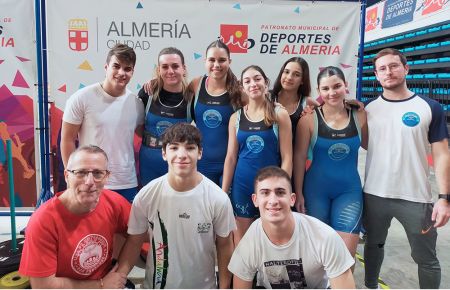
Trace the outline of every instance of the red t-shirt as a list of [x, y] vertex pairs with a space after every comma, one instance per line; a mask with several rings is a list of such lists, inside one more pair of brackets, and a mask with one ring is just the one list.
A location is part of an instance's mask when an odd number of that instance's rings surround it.
[[58, 198], [54, 197], [42, 205], [31, 217], [27, 226], [25, 239], [19, 271], [22, 275], [34, 277], [47, 277], [54, 274], [58, 277], [65, 277], [75, 279], [99, 279], [105, 276], [111, 267], [114, 233], [121, 233], [126, 234], [129, 215], [131, 206], [127, 200], [117, 193], [105, 189], [100, 196], [99, 202], [96, 208], [90, 213], [78, 215], [72, 213], [62, 204]]

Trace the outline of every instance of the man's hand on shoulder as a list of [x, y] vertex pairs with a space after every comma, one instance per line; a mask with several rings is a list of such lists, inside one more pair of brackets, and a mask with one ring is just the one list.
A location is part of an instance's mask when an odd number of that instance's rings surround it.
[[146, 94], [147, 93], [149, 95], [153, 94], [152, 93], [152, 79], [143, 84], [143, 88]]
[[344, 102], [346, 108], [349, 109], [355, 109], [359, 111], [365, 110], [364, 109], [364, 103], [356, 99], [345, 99]]
[[316, 100], [311, 97], [307, 97], [306, 100], [305, 105], [301, 114], [301, 116], [307, 115], [313, 113], [315, 108], [320, 106], [323, 102], [323, 101], [320, 96], [317, 100], [316, 98]]

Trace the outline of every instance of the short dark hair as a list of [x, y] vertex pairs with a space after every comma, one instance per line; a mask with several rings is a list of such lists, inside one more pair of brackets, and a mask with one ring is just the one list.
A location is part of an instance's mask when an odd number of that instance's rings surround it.
[[100, 154], [104, 156], [106, 161], [108, 162], [108, 157], [105, 151], [98, 146], [90, 144], [91, 145], [84, 145], [79, 147], [74, 151], [70, 154], [69, 159], [67, 163], [68, 166], [78, 153], [83, 152], [89, 153], [92, 154]]
[[116, 56], [117, 59], [124, 63], [132, 65], [134, 68], [136, 61], [136, 55], [134, 49], [124, 44], [119, 43], [112, 47], [107, 56], [106, 62], [108, 65], [112, 56]]
[[162, 140], [162, 147], [165, 152], [165, 150], [167, 145], [176, 142], [186, 142], [189, 144], [196, 144], [200, 150], [202, 148], [201, 144], [202, 140], [202, 137], [199, 129], [192, 125], [187, 123], [182, 122], [173, 125], [166, 129], [167, 130], [163, 133]]
[[373, 59], [374, 71], [376, 68], [376, 61], [380, 58], [387, 55], [395, 55], [399, 56], [400, 60], [403, 65], [405, 65], [407, 64], [407, 60], [405, 56], [398, 50], [394, 48], [385, 48], [378, 52]]
[[291, 179], [289, 175], [284, 170], [279, 167], [275, 166], [268, 166], [259, 170], [254, 180], [254, 190], [256, 194], [257, 188], [257, 184], [262, 181], [272, 177], [283, 178], [287, 180], [289, 185], [289, 189], [292, 191]]

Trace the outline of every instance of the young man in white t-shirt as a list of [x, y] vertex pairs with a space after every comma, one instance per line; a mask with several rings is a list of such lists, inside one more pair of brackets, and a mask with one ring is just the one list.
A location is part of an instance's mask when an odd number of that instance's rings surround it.
[[83, 88], [74, 93], [67, 101], [64, 112], [61, 133], [61, 142], [60, 146], [63, 163], [66, 169], [69, 156], [76, 148], [77, 138], [80, 146], [87, 145], [96, 145], [103, 149], [107, 154], [109, 158], [108, 170], [112, 173], [105, 187], [119, 193], [131, 202], [136, 194], [138, 185], [135, 167], [134, 147], [133, 142], [135, 132], [141, 135], [144, 118], [144, 107], [142, 101], [138, 99], [136, 95], [126, 88], [133, 75], [136, 58], [133, 48], [123, 44], [116, 44], [108, 53], [105, 66], [105, 79], [101, 82], [96, 83]]
[[[384, 249], [390, 225], [393, 218], [397, 219], [405, 230], [411, 249], [411, 256], [418, 267], [419, 288], [435, 289], [440, 287], [441, 277], [441, 267], [436, 253], [437, 228], [445, 226], [450, 219], [450, 152], [448, 148], [449, 136], [445, 113], [439, 102], [426, 96], [419, 95], [409, 89], [406, 79], [410, 69], [406, 57], [395, 48], [385, 48], [377, 53], [373, 60], [375, 75], [383, 90], [381, 95], [366, 103], [367, 121], [370, 134], [367, 151], [364, 191], [364, 212], [363, 223], [367, 236], [364, 250], [365, 270], [365, 285], [369, 288], [377, 288], [379, 275], [384, 257]], [[433, 197], [429, 180], [430, 169], [427, 158], [431, 148], [435, 176], [439, 191], [437, 198]]]
[[260, 170], [255, 179], [255, 192], [252, 196], [255, 206], [259, 208], [260, 216], [250, 227], [236, 248], [231, 259], [228, 269], [234, 274], [233, 283], [234, 288], [252, 288], [252, 281], [257, 272], [257, 285], [266, 288], [327, 288], [328, 281], [332, 288], [356, 288], [351, 270], [354, 260], [348, 251], [342, 239], [332, 228], [315, 218], [291, 211], [291, 207], [295, 204], [296, 195], [292, 192], [290, 179], [286, 172], [274, 165]]
[[197, 161], [202, 157], [201, 136], [199, 130], [195, 127], [186, 123], [178, 123], [168, 128], [162, 138], [162, 152], [163, 158], [168, 164], [168, 173], [161, 177], [151, 181], [137, 194], [133, 202], [128, 228], [129, 237], [119, 258], [119, 272], [128, 273], [134, 265], [140, 251], [141, 245], [147, 237], [150, 228], [151, 248], [148, 254], [144, 284], [144, 288], [217, 288], [215, 273], [215, 249], [217, 249], [217, 257], [220, 288], [230, 288], [231, 274], [227, 269], [234, 247], [231, 233], [236, 227], [231, 203], [226, 193], [221, 190], [217, 185], [197, 171]]

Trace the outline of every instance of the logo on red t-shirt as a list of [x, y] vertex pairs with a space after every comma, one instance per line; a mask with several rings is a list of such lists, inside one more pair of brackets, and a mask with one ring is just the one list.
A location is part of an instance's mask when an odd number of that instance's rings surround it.
[[81, 275], [89, 275], [97, 269], [107, 260], [108, 250], [108, 244], [107, 240], [103, 236], [96, 234], [91, 234], [84, 237], [78, 244], [76, 248], [72, 257], [71, 264], [73, 270], [77, 273]]

